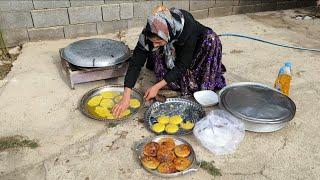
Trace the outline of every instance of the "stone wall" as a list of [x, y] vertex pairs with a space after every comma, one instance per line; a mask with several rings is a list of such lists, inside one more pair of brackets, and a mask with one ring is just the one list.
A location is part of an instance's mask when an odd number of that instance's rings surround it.
[[235, 14], [286, 9], [311, 6], [315, 5], [315, 0], [124, 0], [120, 1], [110, 0], [0, 0], [0, 28], [5, 42], [8, 47], [29, 41], [33, 41], [53, 39], [72, 38], [82, 36], [87, 36], [108, 33], [144, 25], [146, 17], [151, 11], [154, 6], [162, 4], [171, 7], [175, 7], [185, 9], [189, 11], [197, 18], [215, 17]]

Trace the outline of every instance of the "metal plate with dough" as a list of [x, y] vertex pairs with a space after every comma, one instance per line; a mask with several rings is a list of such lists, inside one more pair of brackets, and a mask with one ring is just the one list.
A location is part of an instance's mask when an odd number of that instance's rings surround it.
[[104, 67], [113, 66], [119, 64], [128, 60], [131, 56], [130, 49], [122, 42], [109, 39], [93, 38], [95, 39], [88, 39], [77, 41], [73, 43], [62, 49], [60, 54], [62, 58], [76, 66], [83, 67]]
[[[162, 116], [160, 115], [168, 116], [179, 115], [182, 117], [183, 121], [188, 120], [195, 124], [198, 121], [205, 116], [205, 112], [201, 105], [195, 102], [186, 99], [178, 98], [168, 98], [164, 103], [158, 102], [153, 103], [146, 111], [144, 117], [144, 121], [146, 126], [150, 131], [155, 133], [158, 134], [167, 134], [165, 131], [161, 133], [157, 133], [152, 130], [152, 125], [156, 123], [157, 121], [157, 117]], [[192, 133], [192, 129], [188, 130], [185, 130], [181, 128], [179, 128], [178, 132], [174, 133], [174, 135], [183, 135], [187, 134]]]
[[102, 121], [115, 123], [128, 119], [137, 113], [142, 106], [143, 102], [144, 104], [143, 96], [140, 91], [134, 88], [132, 89], [131, 98], [134, 98], [139, 100], [141, 104], [142, 105], [138, 108], [128, 108], [131, 110], [131, 114], [122, 118], [114, 119], [101, 118], [93, 115], [90, 112], [87, 105], [88, 100], [95, 96], [96, 96], [102, 93], [103, 92], [118, 92], [121, 94], [122, 94], [124, 89], [123, 86], [119, 85], [108, 85], [106, 86], [98, 87], [91, 90], [86, 93], [82, 98], [80, 102], [80, 109], [83, 114], [93, 119]]

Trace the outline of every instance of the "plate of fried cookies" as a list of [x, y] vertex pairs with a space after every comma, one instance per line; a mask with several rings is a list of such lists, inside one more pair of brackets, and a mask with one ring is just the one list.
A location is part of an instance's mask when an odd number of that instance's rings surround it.
[[175, 177], [186, 174], [190, 172], [193, 172], [198, 170], [195, 153], [191, 145], [183, 139], [168, 135], [161, 135], [156, 137], [143, 140], [136, 147], [138, 158], [142, 167], [151, 173], [158, 176], [165, 177]]
[[95, 88], [87, 92], [82, 98], [80, 104], [80, 108], [83, 114], [91, 118], [98, 120], [109, 122], [113, 122], [127, 119], [133, 115], [138, 112], [141, 107], [143, 100], [141, 92], [136, 89], [133, 89], [130, 102], [130, 107], [121, 113], [119, 118], [113, 117], [112, 110], [113, 106], [117, 104], [122, 98], [123, 90], [123, 86], [117, 85], [108, 85], [96, 88]]

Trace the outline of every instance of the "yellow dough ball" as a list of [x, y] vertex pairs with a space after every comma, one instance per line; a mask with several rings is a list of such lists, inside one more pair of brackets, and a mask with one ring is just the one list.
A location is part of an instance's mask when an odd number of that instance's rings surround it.
[[171, 117], [170, 118], [170, 123], [173, 124], [177, 125], [181, 123], [183, 120], [181, 116], [179, 115], [175, 115]]
[[112, 115], [114, 114], [109, 114], [106, 118], [110, 120], [115, 120], [116, 118]]
[[186, 121], [186, 123], [182, 122], [180, 123], [180, 127], [183, 129], [188, 130], [192, 129], [194, 127], [194, 123], [193, 123], [190, 121]]
[[165, 125], [161, 123], [156, 123], [152, 126], [152, 130], [157, 133], [160, 133], [164, 131], [165, 129]]
[[140, 106], [140, 101], [137, 99], [131, 99], [130, 102], [130, 107], [133, 108], [139, 108]]
[[168, 124], [167, 126], [166, 124], [165, 130], [168, 134], [172, 134], [176, 133], [179, 129], [178, 125], [174, 124]]
[[168, 116], [160, 116], [157, 118], [157, 122], [164, 124], [168, 124], [170, 119], [169, 118]]
[[111, 99], [119, 95], [119, 93], [115, 92], [105, 91], [107, 92], [102, 92], [101, 95], [104, 99], [105, 98]]
[[98, 95], [99, 96], [95, 96], [90, 99], [87, 103], [87, 105], [91, 107], [98, 106], [100, 103], [102, 99], [102, 96]]
[[117, 96], [114, 98], [115, 103], [116, 102], [120, 102], [121, 101], [123, 96], [121, 95]]
[[111, 114], [109, 110], [106, 108], [101, 106], [97, 106], [95, 109], [95, 113], [100, 117], [103, 117], [104, 118]]
[[100, 106], [107, 108], [112, 108], [114, 105], [114, 103], [112, 99], [102, 99], [100, 103]]
[[124, 111], [120, 114], [120, 118], [130, 115], [131, 111], [128, 109]]

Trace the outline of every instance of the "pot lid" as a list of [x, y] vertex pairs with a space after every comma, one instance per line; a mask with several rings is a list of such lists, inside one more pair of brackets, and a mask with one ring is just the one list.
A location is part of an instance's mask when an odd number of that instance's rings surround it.
[[262, 84], [248, 82], [250, 83], [239, 83], [231, 85], [226, 87], [220, 91], [220, 104], [228, 111], [232, 114], [239, 118], [244, 119], [248, 121], [260, 123], [281, 123], [286, 122], [292, 120], [294, 116], [296, 111], [296, 107], [293, 101], [287, 96], [274, 89]]
[[62, 58], [74, 65], [82, 67], [103, 67], [112, 66], [123, 62], [129, 59], [131, 55], [128, 47], [123, 42], [107, 39], [100, 39], [97, 38], [93, 39], [88, 39], [77, 41], [69, 45], [61, 50], [60, 54]]

